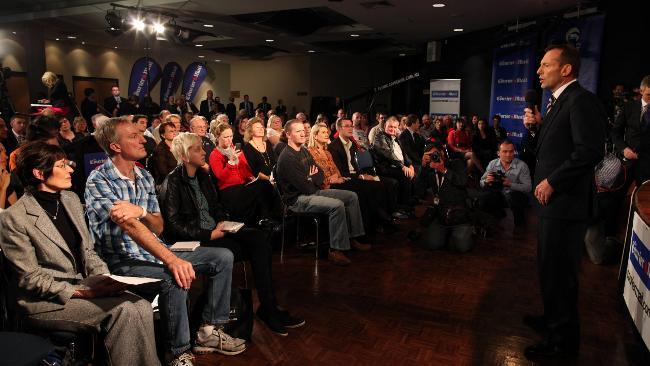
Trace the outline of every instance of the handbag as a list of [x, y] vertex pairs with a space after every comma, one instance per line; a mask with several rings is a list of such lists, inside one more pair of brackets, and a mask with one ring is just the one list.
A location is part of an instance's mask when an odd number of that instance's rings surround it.
[[224, 331], [231, 336], [234, 337], [251, 341], [254, 321], [252, 290], [248, 288], [233, 288], [231, 292], [230, 305], [230, 321], [224, 325]]
[[[624, 166], [619, 158], [614, 153], [607, 153], [602, 161], [598, 163], [595, 169], [595, 175], [594, 173], [595, 182], [598, 192], [611, 192], [617, 190], [624, 186], [627, 178], [627, 167]], [[614, 187], [615, 183], [620, 182], [620, 178], [621, 172], [623, 176], [622, 182], [619, 187]]]

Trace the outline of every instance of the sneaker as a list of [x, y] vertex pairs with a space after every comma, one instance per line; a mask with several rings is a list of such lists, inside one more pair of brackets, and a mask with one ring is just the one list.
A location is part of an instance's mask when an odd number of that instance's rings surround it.
[[263, 310], [260, 306], [256, 314], [259, 319], [269, 328], [269, 330], [277, 335], [283, 336], [287, 336], [288, 333], [282, 321], [280, 316], [276, 310], [271, 312]]
[[350, 240], [351, 247], [357, 250], [362, 251], [368, 251], [372, 248], [370, 244], [367, 244], [361, 243], [356, 240]]
[[194, 357], [191, 352], [184, 352], [171, 360], [166, 364], [169, 366], [193, 366], [193, 362], [191, 361], [195, 358]]
[[297, 328], [301, 327], [305, 325], [305, 320], [298, 317], [293, 316], [287, 311], [278, 310], [281, 322], [282, 322], [285, 328]]
[[334, 264], [343, 266], [347, 266], [352, 263], [342, 251], [334, 250], [333, 250], [328, 253], [328, 260], [332, 262]]
[[215, 327], [211, 334], [205, 339], [201, 339], [200, 334], [197, 334], [196, 342], [193, 351], [198, 354], [204, 354], [217, 352], [226, 355], [236, 355], [242, 353], [246, 348], [245, 340], [232, 337], [224, 332], [222, 327]]

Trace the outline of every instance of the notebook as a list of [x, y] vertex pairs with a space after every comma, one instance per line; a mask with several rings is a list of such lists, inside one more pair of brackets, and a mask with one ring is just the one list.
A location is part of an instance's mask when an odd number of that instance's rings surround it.
[[185, 252], [194, 251], [197, 247], [201, 246], [199, 241], [184, 241], [182, 242], [177, 242], [173, 245], [170, 248], [170, 250], [178, 252]]

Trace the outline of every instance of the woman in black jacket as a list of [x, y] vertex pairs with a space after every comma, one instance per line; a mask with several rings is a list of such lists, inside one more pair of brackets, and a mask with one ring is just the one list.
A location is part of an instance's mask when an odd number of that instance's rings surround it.
[[294, 328], [304, 325], [304, 320], [292, 316], [287, 312], [278, 309], [272, 282], [271, 260], [272, 250], [267, 233], [257, 229], [244, 227], [235, 233], [228, 233], [222, 230], [223, 221], [227, 219], [227, 215], [218, 203], [217, 191], [208, 174], [201, 168], [205, 163], [205, 152], [202, 147], [202, 140], [198, 135], [191, 133], [182, 133], [173, 139], [172, 152], [181, 164], [176, 167], [167, 177], [163, 183], [160, 192], [161, 207], [165, 225], [163, 234], [167, 242], [172, 243], [176, 241], [200, 241], [202, 245], [228, 248], [233, 252], [235, 261], [250, 260], [254, 276], [260, 306], [257, 311], [257, 316], [274, 332], [280, 335], [288, 335], [286, 328]]

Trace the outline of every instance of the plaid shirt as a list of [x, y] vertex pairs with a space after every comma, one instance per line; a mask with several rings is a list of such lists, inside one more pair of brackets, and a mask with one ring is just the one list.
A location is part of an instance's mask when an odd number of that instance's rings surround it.
[[[140, 246], [114, 222], [110, 218], [110, 211], [115, 201], [126, 201], [144, 208], [150, 213], [159, 213], [160, 209], [154, 187], [154, 180], [150, 173], [135, 166], [135, 191], [130, 180], [121, 175], [109, 157], [106, 162], [93, 171], [88, 178], [85, 191], [86, 209], [89, 222], [91, 236], [95, 243], [95, 249], [110, 267], [124, 260], [139, 260], [157, 263], [163, 263]], [[163, 241], [158, 239], [164, 245]]]

